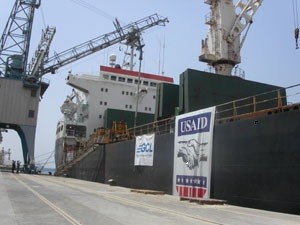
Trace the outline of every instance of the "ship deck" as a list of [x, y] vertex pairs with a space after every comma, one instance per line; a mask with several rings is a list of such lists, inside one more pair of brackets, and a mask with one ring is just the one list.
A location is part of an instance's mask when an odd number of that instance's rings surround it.
[[130, 225], [139, 224], [147, 225], [154, 224], [183, 224], [187, 225], [192, 224], [237, 224], [241, 225], [246, 224], [299, 224], [300, 216], [246, 208], [229, 205], [201, 205], [194, 202], [184, 201], [180, 201], [179, 197], [161, 194], [156, 195], [134, 192], [127, 188], [113, 186], [69, 178], [40, 175], [14, 174], [7, 172], [0, 172], [0, 212], [1, 220], [0, 224], [12, 225], [19, 224], [29, 224], [33, 225], [38, 224], [104, 224], [111, 225], [132, 224]]

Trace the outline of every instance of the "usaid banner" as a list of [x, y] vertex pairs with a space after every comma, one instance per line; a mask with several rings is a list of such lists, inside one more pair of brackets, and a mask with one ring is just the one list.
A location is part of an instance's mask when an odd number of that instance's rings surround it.
[[181, 197], [202, 198], [210, 198], [210, 190], [212, 151], [213, 132], [215, 112], [215, 107], [209, 108], [181, 115], [176, 117], [175, 131], [174, 156], [174, 164], [173, 187], [173, 194]]
[[135, 154], [135, 160], [134, 165], [137, 166], [153, 166], [154, 145], [155, 136], [154, 132], [153, 134], [147, 135], [138, 136], [136, 137]]

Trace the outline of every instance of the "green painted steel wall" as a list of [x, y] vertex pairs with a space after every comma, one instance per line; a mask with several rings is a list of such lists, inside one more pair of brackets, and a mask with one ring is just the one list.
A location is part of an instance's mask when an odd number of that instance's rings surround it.
[[[214, 74], [190, 69], [188, 69], [180, 75], [179, 100], [179, 107], [180, 113], [185, 113], [213, 106], [232, 101], [238, 99], [282, 88], [277, 86], [241, 79], [241, 78], [234, 76], [227, 76]], [[269, 99], [271, 95], [267, 95], [262, 97], [263, 98]], [[274, 98], [278, 95], [273, 92]], [[262, 107], [272, 107], [272, 105]], [[284, 99], [284, 105], [286, 102]]]
[[[120, 121], [122, 120], [126, 122], [127, 123], [127, 127], [129, 128], [133, 127], [134, 123], [134, 120], [135, 112], [130, 111], [111, 109], [109, 108], [105, 111], [104, 116], [104, 124], [105, 128], [111, 128], [113, 123], [113, 121]], [[154, 120], [154, 114], [142, 113], [138, 113], [137, 116], [137, 126], [140, 125], [153, 122]]]
[[166, 83], [159, 83], [157, 87], [156, 101], [156, 105], [155, 120], [159, 120], [167, 118], [174, 116], [176, 106], [177, 108], [179, 104], [179, 85]]

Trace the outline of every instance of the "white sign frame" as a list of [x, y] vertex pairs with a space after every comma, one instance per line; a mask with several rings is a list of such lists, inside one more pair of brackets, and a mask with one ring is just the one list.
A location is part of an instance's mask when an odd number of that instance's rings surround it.
[[177, 116], [176, 119], [175, 129], [174, 148], [173, 192], [174, 195], [179, 195], [180, 197], [195, 198], [203, 198], [207, 199], [210, 198], [211, 167], [212, 159], [213, 132], [215, 113], [215, 107], [208, 108]]
[[154, 151], [155, 133], [151, 134], [149, 134], [140, 136], [136, 136], [135, 152], [135, 156], [134, 165], [137, 166], [153, 166]]

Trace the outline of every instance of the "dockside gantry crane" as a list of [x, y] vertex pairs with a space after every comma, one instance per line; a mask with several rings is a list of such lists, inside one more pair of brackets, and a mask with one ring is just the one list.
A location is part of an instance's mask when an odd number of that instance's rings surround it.
[[208, 34], [206, 39], [202, 40], [202, 52], [199, 58], [199, 60], [206, 63], [214, 68], [217, 74], [226, 75], [231, 75], [233, 67], [241, 62], [240, 52], [246, 37], [247, 31], [241, 40], [241, 35], [244, 30], [249, 28], [252, 23], [252, 18], [264, 0], [240, 0], [234, 5], [232, 0], [204, 0], [205, 3], [210, 5], [211, 12], [206, 18], [206, 24], [210, 26]]
[[0, 40], [0, 103], [1, 107], [0, 114], [0, 128], [13, 129], [17, 131], [21, 139], [23, 154], [24, 164], [34, 166], [34, 146], [39, 100], [48, 87], [48, 83], [44, 82], [42, 78], [46, 73], [54, 73], [61, 67], [92, 54], [117, 43], [124, 42], [129, 46], [134, 47], [139, 47], [141, 33], [147, 29], [157, 25], [164, 26], [169, 22], [167, 18], [154, 14], [127, 25], [123, 26], [116, 20], [114, 24], [116, 30], [98, 37], [59, 53], [55, 53], [52, 57], [49, 57], [49, 48], [56, 31], [55, 27], [48, 27], [43, 32], [41, 40], [30, 63], [28, 63], [28, 57], [30, 42], [35, 10], [39, 8], [41, 4], [41, 0], [16, 0]]

